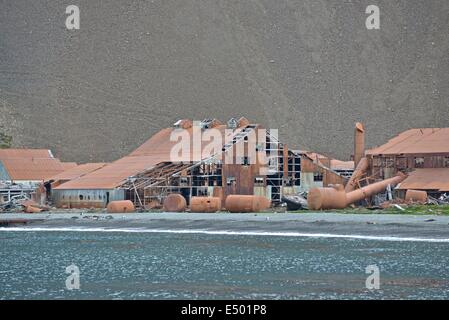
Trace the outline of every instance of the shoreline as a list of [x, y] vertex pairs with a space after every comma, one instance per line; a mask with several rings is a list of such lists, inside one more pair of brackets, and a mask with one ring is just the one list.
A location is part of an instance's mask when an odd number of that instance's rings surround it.
[[[147, 232], [224, 234], [269, 235], [289, 235], [305, 236], [330, 235], [337, 237], [358, 236], [380, 238], [390, 237], [432, 239], [449, 239], [449, 216], [433, 215], [369, 214], [307, 212], [303, 213], [176, 213], [161, 212], [145, 213], [84, 213], [78, 212], [50, 213], [33, 214], [17, 213], [0, 214], [0, 221], [5, 222], [10, 221], [11, 223], [3, 223], [0, 230], [26, 230], [35, 228], [40, 230], [47, 228], [54, 231], [70, 231], [69, 228], [83, 230], [87, 229], [119, 232], [122, 230]], [[21, 227], [17, 229], [10, 229], [14, 227]]]

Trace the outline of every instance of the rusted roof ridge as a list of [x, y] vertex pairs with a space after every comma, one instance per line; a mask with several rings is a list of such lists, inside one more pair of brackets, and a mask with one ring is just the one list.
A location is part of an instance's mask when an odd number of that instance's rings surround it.
[[[413, 139], [413, 136], [417, 136], [416, 139], [416, 140], [411, 141], [410, 140], [408, 145], [404, 145], [400, 150], [401, 151], [410, 147], [414, 145], [435, 133], [435, 131], [432, 131], [428, 133], [424, 132], [426, 131], [421, 131], [421, 129], [417, 129], [414, 133], [415, 134], [410, 135], [409, 138], [404, 141], [404, 143], [407, 143], [407, 140], [409, 140]], [[418, 132], [418, 131], [422, 133], [420, 135]]]

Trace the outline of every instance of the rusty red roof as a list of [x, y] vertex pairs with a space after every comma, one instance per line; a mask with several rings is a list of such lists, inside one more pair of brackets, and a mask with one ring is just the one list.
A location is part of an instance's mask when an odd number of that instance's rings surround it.
[[332, 158], [315, 152], [303, 151], [301, 152], [303, 153], [313, 160], [323, 165], [324, 166], [328, 166], [333, 170], [354, 170], [354, 161], [344, 161]]
[[449, 191], [449, 168], [419, 168], [421, 169], [416, 169], [408, 175], [408, 177], [396, 188], [399, 189], [433, 190], [437, 190], [442, 192]]
[[27, 158], [54, 158], [53, 155], [50, 150], [46, 149], [0, 149], [0, 160], [6, 159]]
[[403, 132], [397, 136], [389, 140], [386, 144], [366, 151], [366, 155], [391, 154], [414, 154], [437, 153], [449, 153], [449, 128], [424, 128], [422, 129], [411, 129]]
[[62, 163], [59, 159], [53, 158], [14, 158], [12, 159], [4, 159], [0, 160], [10, 179], [12, 180], [41, 181], [64, 171], [71, 167], [76, 166], [76, 163]]
[[[95, 171], [85, 175], [79, 178], [65, 183], [54, 188], [55, 190], [76, 189], [112, 189], [120, 186], [127, 178], [145, 170], [149, 169], [161, 162], [171, 162], [171, 151], [178, 141], [170, 141], [170, 136], [177, 129], [173, 128], [167, 128], [161, 130], [130, 154]], [[187, 156], [177, 160], [189, 162], [202, 158], [201, 154], [202, 150], [194, 150], [191, 140], [191, 149]], [[224, 136], [226, 125], [219, 125], [213, 128], [220, 131], [222, 138]], [[193, 126], [183, 132], [188, 132], [191, 139], [193, 139]]]
[[4, 178], [8, 178], [12, 180], [41, 181], [60, 173], [68, 169], [75, 167], [77, 164], [73, 162], [62, 162], [58, 159], [54, 157], [51, 151], [47, 149], [0, 149], [0, 162], [8, 175]]
[[85, 164], [81, 164], [64, 171], [56, 175], [49, 178], [48, 180], [60, 181], [63, 180], [72, 180], [78, 178], [103, 167], [107, 164], [105, 163], [87, 163]]

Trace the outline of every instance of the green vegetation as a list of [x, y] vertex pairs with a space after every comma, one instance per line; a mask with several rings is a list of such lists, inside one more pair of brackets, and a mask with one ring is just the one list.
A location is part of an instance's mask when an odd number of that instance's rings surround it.
[[5, 134], [6, 133], [0, 132], [0, 149], [10, 148], [11, 146], [12, 141], [12, 137]]
[[[449, 205], [399, 205], [405, 210], [401, 210], [393, 206], [389, 208], [383, 209], [370, 209], [362, 207], [358, 208], [352, 208], [333, 210], [322, 211], [325, 212], [329, 212], [345, 214], [394, 214], [417, 215], [449, 215]], [[297, 211], [306, 213], [308, 211]]]

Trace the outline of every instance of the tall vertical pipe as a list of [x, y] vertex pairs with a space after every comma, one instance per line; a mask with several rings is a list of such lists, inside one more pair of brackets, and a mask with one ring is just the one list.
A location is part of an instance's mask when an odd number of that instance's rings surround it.
[[354, 167], [356, 168], [360, 161], [365, 155], [365, 131], [362, 123], [358, 122], [355, 124], [354, 141]]

